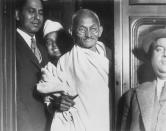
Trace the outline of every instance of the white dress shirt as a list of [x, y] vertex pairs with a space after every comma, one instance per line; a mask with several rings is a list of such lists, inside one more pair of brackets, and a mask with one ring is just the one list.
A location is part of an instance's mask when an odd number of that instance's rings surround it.
[[[21, 30], [18, 28], [17, 27], [17, 31], [22, 37], [26, 42], [31, 49], [31, 39], [32, 37], [25, 32]], [[36, 41], [35, 35], [33, 37]]]
[[166, 82], [166, 80], [164, 80], [157, 78], [157, 97], [159, 101], [161, 93], [163, 86], [164, 88], [164, 82]]

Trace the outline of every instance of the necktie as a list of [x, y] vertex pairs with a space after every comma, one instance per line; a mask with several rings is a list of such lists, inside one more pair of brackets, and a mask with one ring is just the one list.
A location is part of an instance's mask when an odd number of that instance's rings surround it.
[[31, 47], [32, 51], [38, 60], [40, 64], [42, 60], [41, 54], [38, 48], [37, 49], [36, 41], [32, 36], [31, 41]]
[[164, 85], [162, 89], [159, 102], [161, 105], [162, 106], [166, 101], [166, 82], [164, 82]]

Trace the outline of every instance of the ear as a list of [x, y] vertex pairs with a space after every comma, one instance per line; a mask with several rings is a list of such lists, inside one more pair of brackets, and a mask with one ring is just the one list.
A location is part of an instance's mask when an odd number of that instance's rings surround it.
[[99, 37], [101, 37], [103, 31], [103, 27], [101, 25], [99, 28]]
[[72, 35], [72, 28], [71, 26], [68, 30], [69, 34]]
[[17, 10], [15, 10], [15, 17], [18, 22], [20, 19], [20, 12]]

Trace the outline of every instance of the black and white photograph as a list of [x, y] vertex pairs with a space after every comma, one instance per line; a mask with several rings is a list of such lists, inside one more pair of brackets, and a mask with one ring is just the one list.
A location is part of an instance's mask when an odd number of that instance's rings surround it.
[[0, 101], [0, 131], [166, 131], [166, 22], [166, 0], [0, 0]]

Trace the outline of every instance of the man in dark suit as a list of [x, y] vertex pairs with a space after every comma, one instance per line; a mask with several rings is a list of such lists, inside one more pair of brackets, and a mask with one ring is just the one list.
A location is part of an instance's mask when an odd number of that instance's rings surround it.
[[142, 83], [139, 87], [131, 90], [124, 95], [124, 106], [122, 114], [121, 125], [121, 131], [165, 131], [166, 129], [166, 29], [158, 29], [156, 30], [151, 32], [147, 35], [143, 41], [143, 45], [142, 46], [147, 55], [151, 62], [152, 67], [156, 77], [153, 81], [150, 81]]
[[42, 96], [38, 93], [36, 91], [35, 86], [38, 81], [40, 78], [40, 70], [47, 62], [47, 53], [44, 47], [38, 41], [36, 34], [42, 26], [43, 22], [43, 5], [41, 1], [39, 0], [20, 0], [17, 4], [16, 15], [16, 19], [18, 23], [18, 25], [16, 33], [16, 53], [17, 75], [17, 109], [18, 131], [45, 131], [46, 122], [46, 118], [44, 108], [42, 102]]

